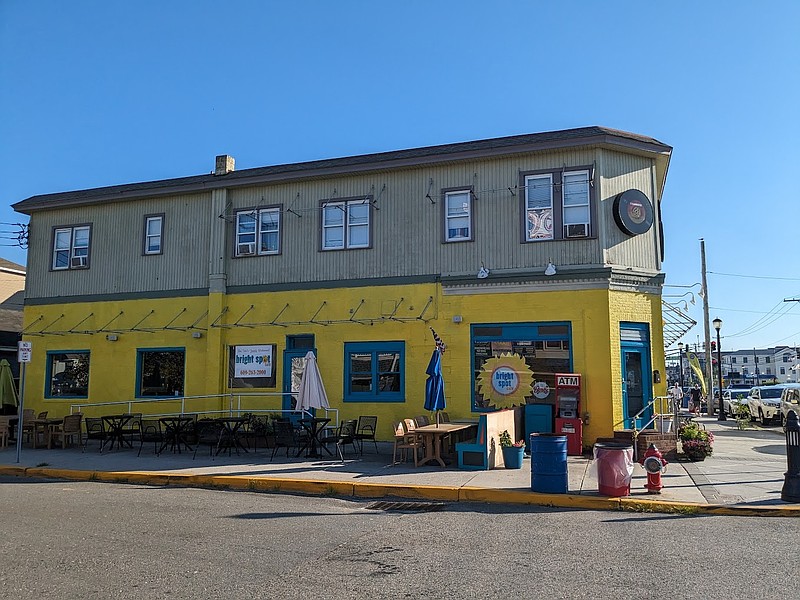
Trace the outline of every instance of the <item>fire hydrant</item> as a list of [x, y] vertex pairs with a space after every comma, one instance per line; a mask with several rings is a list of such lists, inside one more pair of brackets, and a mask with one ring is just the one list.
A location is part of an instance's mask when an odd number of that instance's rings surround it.
[[662, 489], [661, 474], [665, 469], [667, 462], [655, 445], [651, 443], [640, 463], [644, 468], [647, 473], [647, 482], [645, 486], [649, 493], [660, 494]]

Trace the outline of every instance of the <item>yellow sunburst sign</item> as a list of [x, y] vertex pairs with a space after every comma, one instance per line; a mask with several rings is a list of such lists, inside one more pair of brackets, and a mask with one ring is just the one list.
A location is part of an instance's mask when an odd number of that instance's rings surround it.
[[499, 356], [490, 358], [483, 363], [478, 380], [478, 391], [497, 408], [508, 408], [525, 402], [525, 397], [532, 394], [533, 374], [521, 355], [510, 353], [504, 353]]

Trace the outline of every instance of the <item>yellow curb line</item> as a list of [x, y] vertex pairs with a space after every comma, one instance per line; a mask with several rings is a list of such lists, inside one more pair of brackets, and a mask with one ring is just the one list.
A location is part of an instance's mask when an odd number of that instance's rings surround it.
[[358, 497], [371, 498], [381, 498], [390, 496], [408, 498], [455, 502], [459, 500], [459, 488], [442, 486], [429, 486], [423, 485], [415, 486], [404, 484], [386, 484], [364, 483], [355, 483], [354, 495]]
[[503, 489], [499, 490], [474, 487], [461, 487], [458, 499], [465, 501], [495, 502], [499, 503], [537, 505], [562, 508], [604, 510], [620, 510], [619, 498], [610, 498], [599, 496], [590, 496], [570, 494], [548, 494], [522, 490], [511, 490]]
[[298, 493], [321, 496], [344, 496], [368, 498], [399, 497], [454, 502], [477, 502], [534, 505], [558, 508], [691, 514], [739, 516], [800, 517], [800, 506], [789, 507], [721, 505], [642, 499], [627, 497], [620, 498], [571, 494], [544, 494], [521, 489], [496, 489], [473, 487], [457, 487], [391, 484], [356, 483], [344, 481], [288, 479], [280, 478], [215, 475], [191, 475], [168, 473], [136, 472], [109, 472], [6, 466], [0, 465], [0, 476], [36, 477], [83, 481], [95, 481], [162, 486], [167, 485], [280, 493]]

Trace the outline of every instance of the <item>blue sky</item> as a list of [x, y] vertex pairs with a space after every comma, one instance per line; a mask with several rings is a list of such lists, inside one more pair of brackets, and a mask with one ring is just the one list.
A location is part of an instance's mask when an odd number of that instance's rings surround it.
[[[798, 103], [800, 88], [800, 2], [650, 2], [372, 1], [86, 1], [0, 0], [0, 237], [27, 220], [8, 206], [32, 195], [211, 172], [215, 154], [233, 154], [237, 169], [599, 124], [651, 136], [674, 147], [663, 203], [667, 285], [668, 302], [691, 301], [687, 312], [699, 322], [683, 341], [702, 341], [699, 238], [705, 238], [711, 315], [723, 319], [723, 349], [800, 343], [800, 303], [783, 303], [784, 298], [800, 297], [800, 273], [796, 267], [800, 213], [796, 180], [800, 157]], [[0, 245], [0, 257], [25, 264], [24, 250]]]

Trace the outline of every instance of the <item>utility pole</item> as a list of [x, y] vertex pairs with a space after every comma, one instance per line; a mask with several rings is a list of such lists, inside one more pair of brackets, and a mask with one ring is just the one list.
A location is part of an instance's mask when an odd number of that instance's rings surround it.
[[710, 337], [709, 304], [706, 269], [706, 261], [704, 239], [700, 238], [701, 262], [701, 279], [703, 294], [704, 327], [705, 351], [705, 371], [704, 375], [707, 382], [707, 414], [712, 417], [714, 413], [713, 396], [713, 374], [711, 350]]

